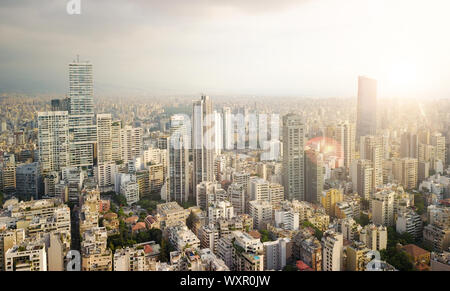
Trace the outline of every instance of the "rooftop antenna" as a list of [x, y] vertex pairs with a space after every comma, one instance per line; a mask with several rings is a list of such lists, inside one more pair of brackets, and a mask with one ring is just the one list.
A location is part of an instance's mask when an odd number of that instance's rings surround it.
[[79, 63], [79, 55], [77, 53], [77, 63]]

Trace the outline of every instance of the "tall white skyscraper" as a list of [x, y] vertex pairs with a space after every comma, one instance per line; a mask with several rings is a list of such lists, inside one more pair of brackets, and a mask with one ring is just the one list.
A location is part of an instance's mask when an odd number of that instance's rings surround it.
[[304, 172], [304, 157], [305, 135], [305, 127], [299, 115], [289, 114], [283, 117], [283, 185], [285, 189], [285, 194], [287, 199], [291, 200], [295, 199], [301, 201], [305, 201]]
[[69, 134], [70, 140], [69, 149], [70, 165], [79, 167], [84, 166], [92, 166], [94, 162], [94, 145], [97, 139], [94, 111], [93, 94], [93, 83], [92, 64], [85, 62], [83, 63], [78, 61], [69, 64], [69, 96], [70, 100], [69, 123]]
[[38, 140], [39, 160], [42, 174], [49, 173], [53, 171], [58, 171], [67, 166], [69, 162], [69, 126], [68, 128], [69, 119], [68, 112], [64, 111], [54, 111], [50, 112], [38, 112]]
[[203, 181], [215, 181], [214, 170], [215, 137], [214, 116], [212, 108], [212, 103], [209, 96], [201, 96], [201, 99], [193, 102], [192, 129], [192, 140], [193, 162], [193, 188], [196, 192], [196, 186]]

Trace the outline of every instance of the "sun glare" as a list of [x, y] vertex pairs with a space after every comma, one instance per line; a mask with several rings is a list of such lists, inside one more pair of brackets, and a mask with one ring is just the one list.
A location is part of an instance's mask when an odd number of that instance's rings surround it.
[[418, 80], [415, 65], [411, 63], [398, 63], [392, 65], [386, 73], [386, 78], [389, 86], [393, 89], [399, 90], [401, 91], [405, 90], [409, 90], [416, 85]]

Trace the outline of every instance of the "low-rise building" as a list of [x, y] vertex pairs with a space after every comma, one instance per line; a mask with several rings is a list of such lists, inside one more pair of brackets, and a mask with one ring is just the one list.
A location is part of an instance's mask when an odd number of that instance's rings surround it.
[[188, 229], [186, 225], [178, 225], [167, 228], [168, 238], [171, 244], [179, 251], [183, 251], [186, 247], [195, 249], [200, 247], [200, 241], [191, 230]]
[[179, 224], [185, 224], [190, 212], [179, 205], [176, 201], [166, 203], [157, 205], [157, 213], [160, 219], [160, 223], [161, 229], [168, 227], [175, 226]]

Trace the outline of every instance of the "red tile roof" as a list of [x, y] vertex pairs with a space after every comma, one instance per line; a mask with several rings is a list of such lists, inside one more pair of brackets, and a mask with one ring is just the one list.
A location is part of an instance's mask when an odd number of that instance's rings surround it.
[[261, 238], [261, 234], [256, 230], [253, 230], [249, 232], [249, 235], [256, 239], [260, 239]]
[[136, 223], [132, 228], [133, 233], [134, 232], [142, 229], [146, 229], [146, 226], [144, 222], [140, 222]]
[[146, 254], [154, 252], [153, 251], [153, 250], [151, 246], [149, 245], [145, 245], [144, 247], [144, 251]]
[[310, 271], [314, 270], [301, 260], [298, 260], [296, 263], [296, 265], [298, 269], [298, 270], [303, 271]]
[[137, 217], [139, 216], [132, 216], [128, 218], [124, 221], [128, 224], [133, 224], [137, 222], [139, 218]]
[[415, 258], [416, 257], [428, 254], [428, 255], [431, 253], [421, 248], [416, 245], [413, 244], [409, 244], [402, 247], [403, 250]]

